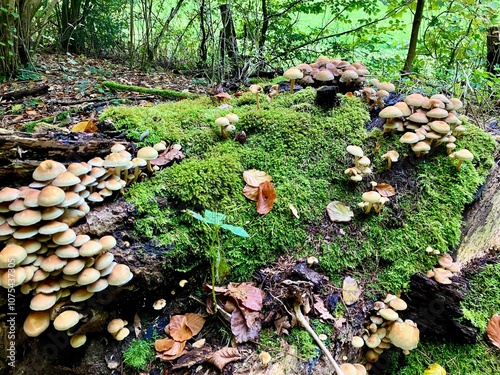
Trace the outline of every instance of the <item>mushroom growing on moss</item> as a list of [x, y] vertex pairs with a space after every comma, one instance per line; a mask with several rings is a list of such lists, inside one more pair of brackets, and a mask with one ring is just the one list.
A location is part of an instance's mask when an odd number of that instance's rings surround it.
[[371, 210], [373, 206], [373, 204], [379, 202], [381, 197], [379, 193], [375, 191], [371, 191], [363, 193], [362, 198], [366, 207], [365, 209], [365, 213], [368, 214]]
[[474, 157], [474, 156], [470, 151], [466, 149], [462, 149], [453, 153], [454, 154], [454, 158], [459, 160], [456, 166], [458, 170], [460, 168], [464, 160], [465, 161], [472, 161]]
[[158, 153], [153, 147], [147, 146], [140, 149], [139, 150], [136, 157], [146, 160], [147, 164], [147, 170], [151, 173], [155, 171], [152, 169], [150, 161], [155, 159], [158, 157]]
[[283, 77], [290, 80], [290, 94], [294, 93], [294, 88], [295, 80], [303, 78], [303, 74], [302, 71], [296, 68], [291, 68], [284, 72]]
[[391, 150], [386, 153], [387, 154], [382, 155], [382, 159], [387, 159], [388, 161], [388, 169], [391, 169], [392, 163], [393, 162], [397, 162], [399, 158], [399, 154], [398, 152], [394, 150]]
[[260, 109], [259, 95], [263, 90], [261, 86], [257, 84], [254, 84], [249, 87], [250, 92], [254, 94], [256, 97], [256, 105], [257, 109]]
[[346, 151], [355, 157], [355, 168], [359, 169], [359, 160], [364, 154], [362, 149], [358, 146], [350, 145], [351, 146], [347, 146]]

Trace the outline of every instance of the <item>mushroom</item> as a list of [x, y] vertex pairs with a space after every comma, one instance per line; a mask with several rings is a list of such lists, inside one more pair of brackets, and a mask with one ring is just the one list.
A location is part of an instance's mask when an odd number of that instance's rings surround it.
[[347, 146], [346, 151], [355, 157], [355, 168], [359, 169], [359, 160], [364, 154], [362, 149], [358, 146], [350, 145], [351, 146]]
[[391, 169], [392, 163], [393, 162], [397, 162], [399, 157], [399, 153], [398, 152], [394, 150], [391, 150], [386, 153], [387, 154], [382, 155], [381, 159], [387, 159], [388, 163], [388, 169]]
[[472, 161], [474, 157], [474, 156], [470, 151], [466, 149], [464, 149], [454, 152], [454, 158], [459, 160], [456, 166], [457, 169], [459, 169], [464, 161]]
[[379, 117], [387, 119], [386, 124], [388, 125], [392, 124], [395, 120], [396, 119], [403, 116], [403, 112], [398, 108], [394, 106], [388, 106], [381, 110], [379, 114]]
[[256, 97], [256, 105], [257, 109], [260, 109], [259, 95], [263, 90], [261, 86], [257, 84], [254, 84], [249, 87], [250, 92], [254, 94]]
[[136, 157], [146, 160], [147, 164], [147, 170], [151, 173], [155, 171], [152, 169], [150, 161], [155, 159], [158, 157], [158, 153], [153, 147], [147, 146], [140, 149], [139, 150]]
[[295, 80], [303, 78], [303, 74], [302, 71], [296, 68], [291, 68], [289, 69], [283, 73], [283, 77], [290, 80], [290, 94], [293, 94], [294, 90], [294, 88]]
[[225, 139], [228, 137], [229, 133], [230, 132], [226, 130], [227, 128], [230, 124], [230, 120], [226, 117], [219, 117], [215, 120], [215, 124], [219, 126], [220, 126], [221, 132], [221, 136], [224, 140]]
[[405, 350], [411, 350], [417, 347], [419, 340], [419, 330], [414, 323], [402, 322], [395, 322], [390, 325], [390, 329], [387, 337], [390, 339], [393, 345]]
[[365, 212], [367, 215], [371, 210], [373, 204], [379, 201], [381, 197], [379, 193], [375, 191], [369, 191], [362, 194], [362, 200], [366, 203], [367, 203], [366, 207]]

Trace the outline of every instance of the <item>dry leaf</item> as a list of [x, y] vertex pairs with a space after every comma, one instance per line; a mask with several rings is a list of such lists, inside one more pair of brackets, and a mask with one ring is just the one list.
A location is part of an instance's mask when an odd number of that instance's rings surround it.
[[231, 330], [235, 337], [237, 343], [243, 343], [257, 338], [260, 331], [260, 323], [256, 322], [255, 326], [251, 328], [247, 326], [247, 322], [243, 313], [240, 309], [235, 309], [231, 315]]
[[134, 320], [133, 324], [134, 330], [136, 337], [139, 337], [140, 333], [141, 335], [142, 326], [140, 318], [137, 312], [134, 316]]
[[260, 184], [267, 181], [271, 181], [271, 176], [264, 172], [258, 170], [252, 169], [243, 172], [243, 178], [245, 182], [249, 185], [253, 187], [259, 187]]
[[185, 313], [186, 319], [186, 324], [189, 329], [190, 329], [193, 336], [197, 335], [201, 330], [203, 328], [205, 321], [205, 319], [199, 315], [195, 313], [187, 313], [186, 315]]
[[257, 187], [253, 187], [247, 184], [243, 189], [243, 195], [247, 198], [253, 201], [257, 201], [259, 193], [259, 188]]
[[334, 318], [326, 308], [323, 301], [319, 296], [315, 295], [314, 294], [314, 298], [315, 302], [313, 306], [317, 314], [319, 314], [320, 319], [327, 320], [334, 320]]
[[274, 203], [276, 199], [276, 193], [273, 185], [268, 181], [264, 181], [259, 186], [259, 193], [257, 201], [257, 213], [264, 215], [271, 211], [273, 207]]
[[231, 362], [239, 360], [242, 358], [237, 348], [232, 348], [226, 347], [217, 351], [208, 357], [207, 360], [210, 363], [215, 365], [221, 372], [225, 366], [225, 365]]
[[170, 338], [165, 338], [163, 339], [159, 339], [155, 341], [155, 350], [158, 352], [162, 352], [171, 349], [175, 342], [176, 341]]
[[332, 222], [350, 222], [354, 214], [347, 205], [339, 201], [332, 201], [327, 205], [326, 209], [329, 217]]
[[185, 367], [189, 368], [207, 361], [207, 358], [211, 356], [212, 352], [210, 348], [204, 348], [196, 348], [188, 352], [180, 358], [172, 368], [173, 370]]
[[193, 335], [192, 331], [187, 325], [187, 319], [185, 315], [175, 315], [171, 317], [170, 324], [169, 322], [168, 327], [170, 336], [175, 340], [180, 342], [189, 340]]
[[288, 335], [289, 333], [288, 329], [292, 327], [289, 321], [288, 316], [282, 316], [282, 317], [274, 321], [274, 323], [276, 330], [276, 334], [280, 336], [284, 334]]
[[424, 371], [423, 375], [446, 375], [446, 370], [441, 366], [437, 363], [433, 363]]
[[162, 361], [171, 361], [184, 355], [184, 354], [188, 352], [184, 350], [186, 343], [185, 341], [180, 342], [176, 341], [174, 341], [173, 345], [167, 350], [157, 354], [157, 357]]
[[396, 193], [394, 188], [392, 185], [385, 183], [379, 183], [381, 184], [377, 184], [375, 188], [380, 195], [386, 197], [390, 197], [395, 195]]
[[98, 129], [95, 125], [93, 121], [89, 120], [85, 121], [82, 121], [72, 127], [71, 131], [74, 132], [79, 132], [92, 133], [97, 131]]
[[163, 166], [168, 164], [174, 160], [182, 160], [185, 156], [181, 151], [175, 148], [171, 147], [169, 147], [158, 155], [158, 157], [154, 160], [149, 161], [152, 165]]
[[360, 289], [356, 280], [348, 276], [344, 279], [343, 284], [342, 294], [345, 304], [347, 305], [351, 305], [356, 302], [359, 298], [361, 294], [361, 289]]
[[299, 215], [297, 210], [290, 202], [289, 206], [290, 210], [291, 210], [293, 215], [298, 219], [299, 219]]
[[500, 348], [500, 315], [496, 314], [492, 316], [492, 317], [489, 321], [487, 327], [486, 332], [491, 341], [493, 345], [499, 348]]
[[262, 301], [263, 301], [261, 289], [258, 288], [248, 283], [230, 283], [228, 286], [229, 296], [233, 297], [245, 307], [251, 310], [258, 311], [262, 310]]

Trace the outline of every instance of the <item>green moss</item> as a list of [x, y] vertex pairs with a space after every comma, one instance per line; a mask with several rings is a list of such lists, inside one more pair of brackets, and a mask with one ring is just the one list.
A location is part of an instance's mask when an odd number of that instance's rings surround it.
[[461, 306], [465, 318], [472, 322], [472, 324], [480, 329], [482, 334], [485, 332], [489, 319], [495, 314], [500, 314], [500, 263], [493, 265], [488, 265], [470, 281], [471, 291], [466, 295], [466, 300], [462, 302]]
[[393, 362], [391, 366], [392, 370], [387, 374], [408, 375], [423, 374], [426, 368], [433, 363], [439, 363], [447, 372], [447, 374], [460, 375], [491, 375], [500, 373], [500, 358], [497, 353], [498, 348], [487, 347], [484, 343], [480, 343], [472, 345], [464, 345], [449, 343], [421, 343], [417, 350], [412, 351], [405, 359], [405, 362], [402, 367]]
[[[467, 132], [456, 141], [459, 148], [469, 148], [476, 156], [473, 163], [464, 163], [459, 170], [452, 165], [443, 147], [420, 159], [410, 156], [411, 171], [399, 180], [391, 207], [387, 207], [378, 215], [365, 215], [356, 206], [367, 186], [350, 182], [343, 172], [354, 160], [344, 151], [348, 144], [360, 145], [373, 162], [374, 179], [378, 181], [395, 177], [380, 156], [390, 149], [396, 149], [403, 156], [412, 152], [399, 142], [399, 135], [382, 134], [378, 129], [366, 134], [365, 124], [369, 119], [366, 105], [356, 98], [341, 97], [341, 106], [326, 112], [314, 106], [315, 93], [313, 89], [306, 89], [292, 95], [280, 94], [272, 104], [262, 100], [262, 109], [256, 110], [254, 95], [247, 93], [232, 101], [233, 111], [241, 118], [236, 129], [246, 131], [247, 143], [243, 146], [230, 139], [222, 141], [214, 124], [216, 118], [230, 112], [218, 108], [207, 98], [169, 103], [147, 108], [114, 108], [106, 111], [102, 118], [111, 118], [117, 128], [138, 136], [146, 130], [151, 131], [145, 142], [151, 143], [164, 139], [168, 142], [180, 142], [188, 158], [160, 172], [151, 180], [132, 186], [126, 198], [136, 205], [139, 213], [135, 223], [139, 233], [164, 245], [170, 245], [167, 266], [176, 270], [189, 270], [201, 264], [205, 258], [206, 245], [199, 241], [205, 229], [181, 211], [186, 208], [199, 212], [206, 209], [224, 213], [230, 223], [244, 227], [251, 237], [244, 239], [222, 234], [223, 253], [232, 272], [231, 280], [246, 280], [259, 265], [267, 264], [281, 254], [291, 250], [298, 256], [316, 254], [323, 269], [334, 281], [347, 269], [355, 269], [366, 276], [367, 290], [395, 291], [407, 285], [411, 273], [428, 270], [436, 260], [425, 253], [427, 245], [445, 251], [459, 243], [462, 211], [466, 203], [470, 202], [493, 162], [494, 140], [483, 131], [466, 122]], [[264, 217], [255, 212], [255, 203], [243, 197], [241, 191], [244, 185], [241, 172], [253, 168], [265, 171], [272, 176], [278, 198], [272, 211]], [[355, 210], [355, 216], [351, 224], [340, 224], [346, 235], [327, 233], [320, 225], [326, 205], [332, 200], [341, 200]], [[292, 215], [288, 204], [293, 204], [299, 210], [299, 220]]]
[[125, 350], [123, 354], [123, 358], [125, 365], [132, 368], [136, 370], [144, 370], [148, 364], [154, 360], [156, 354], [154, 348], [154, 344], [152, 340], [147, 340], [137, 339], [132, 341], [129, 347]]

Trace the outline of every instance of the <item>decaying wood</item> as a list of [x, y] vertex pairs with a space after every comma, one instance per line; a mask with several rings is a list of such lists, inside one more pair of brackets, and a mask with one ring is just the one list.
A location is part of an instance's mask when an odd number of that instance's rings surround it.
[[457, 251], [457, 260], [463, 263], [467, 263], [476, 258], [481, 257], [490, 251], [491, 249], [500, 250], [500, 193], [500, 167], [496, 164], [490, 173], [482, 190], [480, 197], [470, 208], [466, 213], [464, 220], [466, 223], [463, 230], [464, 236], [461, 244]]
[[37, 96], [46, 94], [48, 92], [49, 86], [47, 85], [43, 85], [41, 86], [37, 86], [27, 89], [18, 90], [4, 93], [5, 94], [0, 95], [0, 99], [5, 100], [12, 100], [22, 98], [29, 96]]
[[110, 139], [99, 133], [72, 133], [65, 135], [48, 132], [31, 134], [21, 132], [1, 131], [0, 136], [0, 185], [11, 186], [15, 183], [31, 182], [31, 176], [33, 171], [42, 160], [51, 159], [65, 163], [87, 161], [97, 156], [103, 157], [109, 153], [111, 146], [115, 143], [127, 144], [125, 140]]

